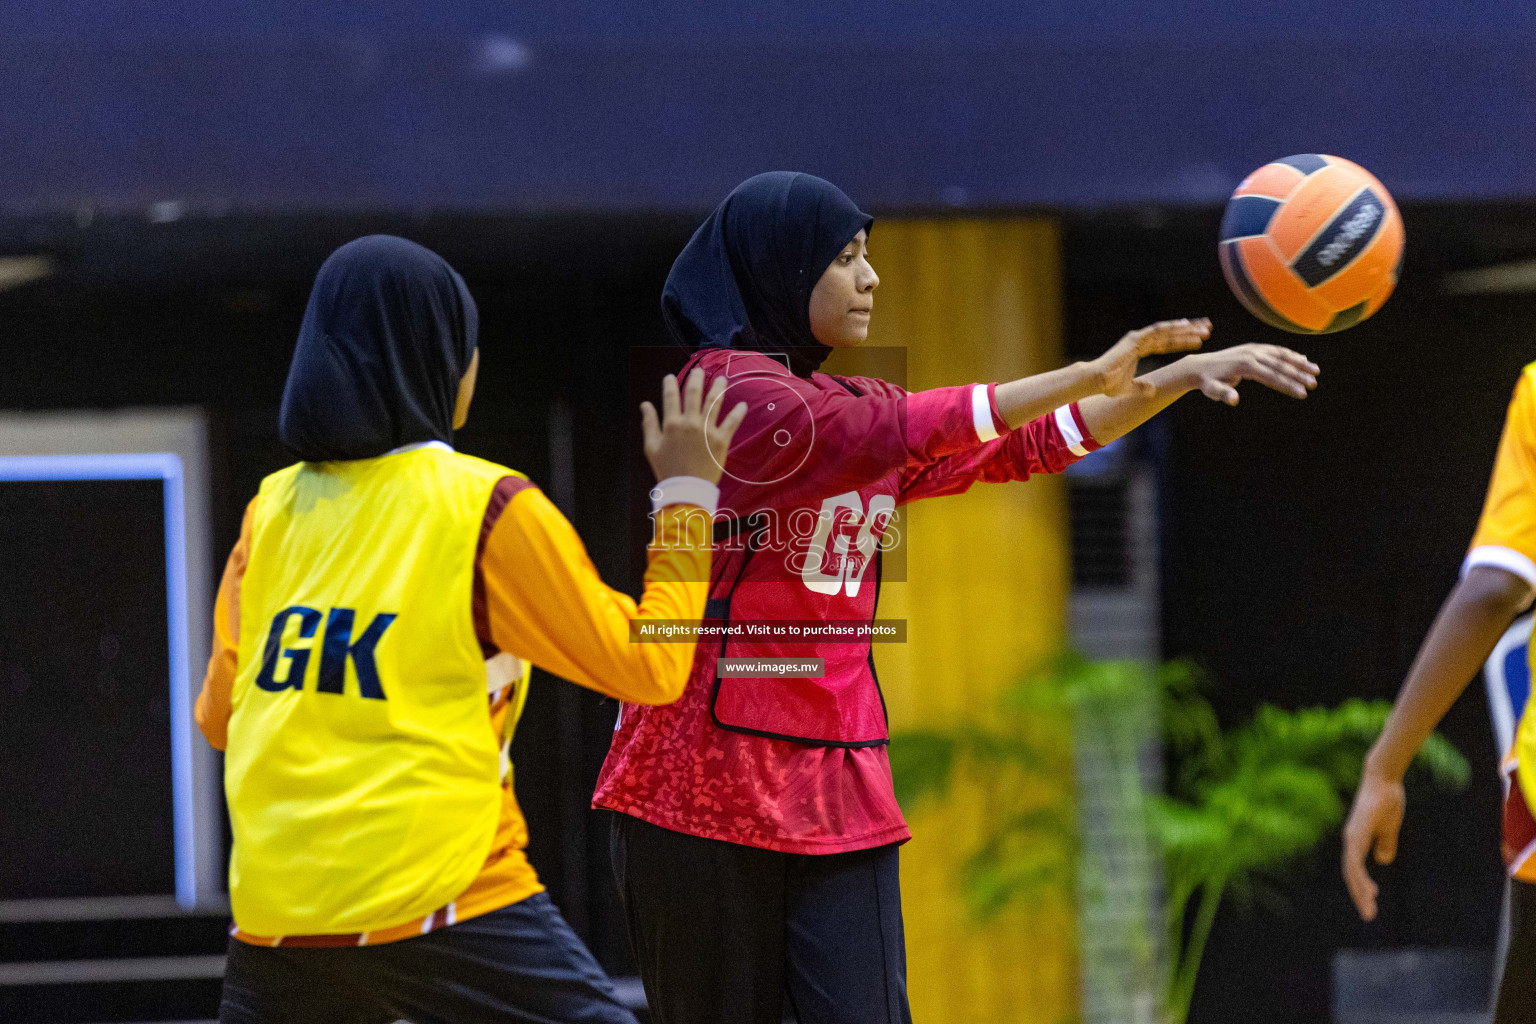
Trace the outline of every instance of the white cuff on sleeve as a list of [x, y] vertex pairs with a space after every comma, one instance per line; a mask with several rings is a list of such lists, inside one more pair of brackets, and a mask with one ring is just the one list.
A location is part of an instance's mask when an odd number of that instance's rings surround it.
[[1480, 545], [1472, 549], [1465, 558], [1461, 572], [1462, 577], [1474, 566], [1482, 565], [1491, 566], [1502, 569], [1520, 578], [1533, 586], [1536, 586], [1536, 563], [1524, 554], [1507, 547], [1491, 545]]
[[971, 393], [972, 401], [973, 423], [979, 441], [986, 442], [997, 439], [999, 435], [992, 416], [989, 388], [987, 384], [975, 384]]
[[670, 504], [692, 504], [703, 508], [712, 515], [716, 512], [719, 498], [719, 488], [714, 484], [695, 476], [673, 476], [659, 482], [650, 492], [653, 513]]
[[1083, 445], [1083, 437], [1078, 427], [1069, 405], [1059, 407], [1055, 410], [1054, 415], [1056, 423], [1065, 443], [1073, 454], [1080, 457], [1088, 455], [1088, 451]]

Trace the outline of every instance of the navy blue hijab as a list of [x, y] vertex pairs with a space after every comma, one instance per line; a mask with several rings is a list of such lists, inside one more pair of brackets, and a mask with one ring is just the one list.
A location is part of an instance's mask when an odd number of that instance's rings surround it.
[[397, 236], [371, 235], [353, 241], [337, 249], [320, 268], [311, 293], [285, 387], [279, 421], [281, 441], [304, 461], [367, 459], [411, 443], [435, 440], [451, 443], [459, 382], [469, 365], [477, 343], [478, 311], [461, 277], [438, 254]]
[[690, 349], [705, 347], [746, 349], [783, 354], [795, 374], [807, 378], [832, 351], [815, 339], [809, 322], [809, 301], [814, 286], [839, 252], [863, 229], [869, 229], [873, 222], [838, 187], [813, 175], [791, 172], [770, 172], [751, 177], [734, 189], [694, 234], [669, 272], [662, 296], [663, 319], [676, 341]]

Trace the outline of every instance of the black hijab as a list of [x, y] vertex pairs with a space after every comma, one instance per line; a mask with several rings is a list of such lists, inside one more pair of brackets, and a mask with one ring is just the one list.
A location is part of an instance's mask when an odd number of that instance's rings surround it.
[[311, 293], [287, 379], [280, 414], [280, 435], [284, 444], [305, 461], [344, 460], [375, 457], [406, 444], [434, 440], [452, 443], [454, 410], [460, 381], [477, 345], [478, 311], [461, 277], [437, 253], [394, 235], [371, 235], [353, 241], [337, 249], [320, 268]]
[[674, 338], [687, 348], [720, 347], [783, 353], [794, 373], [807, 378], [832, 351], [815, 339], [809, 321], [809, 300], [814, 286], [835, 257], [861, 229], [869, 229], [873, 222], [839, 188], [822, 179], [805, 173], [771, 172], [754, 176], [735, 188], [693, 235], [669, 272], [662, 296], [663, 317]]

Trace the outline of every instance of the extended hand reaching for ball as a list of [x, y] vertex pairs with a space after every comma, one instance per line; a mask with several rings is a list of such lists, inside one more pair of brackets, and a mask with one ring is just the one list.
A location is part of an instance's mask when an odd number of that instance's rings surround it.
[[663, 380], [663, 411], [659, 423], [656, 409], [650, 401], [641, 402], [644, 451], [658, 481], [675, 476], [693, 476], [718, 484], [732, 437], [747, 413], [747, 403], [739, 402], [722, 418], [718, 415], [723, 409], [722, 397], [728, 383], [725, 376], [715, 377], [707, 398], [703, 391], [704, 371], [695, 367], [680, 392], [676, 376], [669, 374]]
[[[1303, 398], [1316, 386], [1319, 367], [1297, 352], [1276, 345], [1245, 344], [1222, 350], [1190, 354], [1122, 386], [1123, 393], [1114, 397], [1094, 395], [1080, 401], [1079, 410], [1091, 436], [1101, 445], [1110, 443], [1141, 424], [1184, 394], [1197, 389], [1211, 399], [1231, 406], [1239, 403], [1237, 384], [1250, 379], [1292, 397]], [[1168, 321], [1129, 334], [1092, 366], [1121, 353], [1116, 367], [1135, 364], [1122, 350], [1145, 344], [1163, 351], [1195, 347], [1212, 332], [1209, 319]]]
[[1136, 380], [1138, 361], [1145, 356], [1196, 350], [1210, 334], [1211, 324], [1208, 318], [1186, 319], [1163, 321], [1127, 333], [1113, 346], [1091, 364], [1102, 378], [1102, 393], [1111, 397], [1136, 392], [1150, 395], [1156, 388], [1149, 382]]
[[1280, 346], [1252, 343], [1217, 351], [1187, 356], [1175, 365], [1195, 376], [1191, 383], [1210, 399], [1232, 406], [1238, 405], [1239, 397], [1236, 385], [1245, 380], [1252, 380], [1294, 398], [1305, 399], [1308, 391], [1316, 387], [1319, 367], [1302, 354]]

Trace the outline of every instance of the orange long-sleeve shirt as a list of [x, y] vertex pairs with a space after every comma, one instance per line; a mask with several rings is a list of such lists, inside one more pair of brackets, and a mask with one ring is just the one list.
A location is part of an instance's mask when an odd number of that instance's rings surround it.
[[[521, 478], [508, 476], [498, 484], [487, 509], [477, 561], [472, 613], [487, 657], [504, 651], [574, 682], [630, 703], [665, 704], [682, 695], [691, 667], [694, 643], [631, 643], [630, 619], [700, 619], [707, 595], [710, 555], [709, 518], [690, 505], [671, 505], [659, 512], [640, 603], [603, 583], [574, 528], [542, 492]], [[376, 933], [324, 936], [255, 936], [236, 931], [236, 938], [260, 944], [318, 945], [373, 944], [405, 938], [507, 906], [543, 889], [524, 852], [529, 836], [507, 772], [504, 778], [502, 812], [496, 838], [481, 873], [457, 900], [420, 919]], [[212, 655], [194, 715], [207, 740], [219, 750], [226, 748], [232, 689], [238, 666], [241, 585], [249, 559], [255, 499], [246, 509], [239, 540], [232, 550], [217, 594]], [[487, 726], [500, 738], [509, 710], [510, 686], [489, 695]]]

